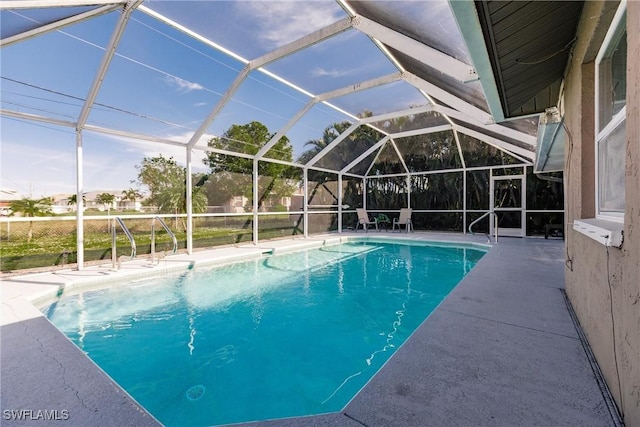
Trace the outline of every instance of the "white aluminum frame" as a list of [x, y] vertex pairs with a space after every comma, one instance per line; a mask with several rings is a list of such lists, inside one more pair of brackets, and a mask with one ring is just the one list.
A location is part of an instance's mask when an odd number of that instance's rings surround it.
[[[340, 187], [338, 212], [340, 228], [342, 224], [342, 180], [344, 176], [361, 178], [366, 189], [366, 180], [378, 178], [366, 176], [376, 161], [371, 162], [365, 176], [346, 172], [378, 149], [378, 156], [386, 143], [390, 141], [405, 171], [397, 176], [406, 176], [408, 187], [412, 175], [452, 172], [456, 170], [428, 171], [411, 173], [393, 139], [451, 129], [454, 135], [462, 166], [464, 188], [466, 193], [466, 170], [491, 169], [503, 166], [467, 168], [457, 132], [463, 132], [495, 147], [528, 165], [533, 157], [533, 152], [453, 123], [451, 117], [525, 143], [534, 149], [535, 137], [495, 124], [494, 117], [503, 120], [502, 110], [497, 108], [491, 91], [487, 91], [487, 79], [481, 78], [492, 115], [431, 83], [407, 72], [384, 46], [388, 45], [462, 82], [478, 80], [475, 68], [386, 26], [354, 13], [345, 2], [338, 1], [350, 16], [335, 22], [252, 60], [248, 60], [206, 38], [194, 31], [142, 5], [142, 0], [2, 0], [0, 10], [88, 6], [96, 6], [94, 9], [0, 40], [1, 47], [122, 8], [123, 12], [116, 26], [76, 122], [2, 109], [0, 115], [75, 128], [76, 150], [76, 175], [77, 197], [81, 201], [83, 192], [83, 132], [88, 131], [183, 147], [187, 166], [187, 252], [192, 253], [193, 216], [192, 197], [192, 155], [194, 148], [253, 160], [253, 243], [258, 244], [257, 170], [259, 161], [285, 164], [302, 168], [304, 193], [304, 236], [308, 237], [308, 169], [337, 174]], [[86, 124], [128, 20], [136, 9], [239, 61], [245, 65], [188, 141], [178, 141]], [[198, 145], [206, 131], [254, 69], [309, 97], [308, 103], [254, 155], [233, 152]], [[399, 71], [315, 96], [307, 91], [263, 68], [268, 64], [352, 29], [368, 36]], [[272, 146], [317, 103], [322, 103], [352, 119], [354, 123], [305, 165], [263, 157]], [[430, 105], [364, 118], [360, 118], [329, 103], [328, 100], [393, 82], [403, 80], [413, 86], [426, 98]], [[379, 131], [383, 138], [339, 171], [315, 166], [318, 161], [350, 135], [358, 126], [369, 126]], [[373, 123], [405, 115], [437, 111], [451, 124], [391, 134], [376, 128]], [[79, 208], [75, 219], [78, 223], [78, 269], [83, 268], [83, 211]], [[485, 76], [487, 65], [481, 61], [480, 76]], [[436, 104], [432, 97], [438, 98], [453, 108]], [[456, 5], [451, 4], [457, 20]], [[466, 197], [463, 211], [466, 216]], [[410, 190], [407, 201], [410, 207]]]
[[[595, 204], [596, 218], [618, 222], [624, 222], [625, 213], [621, 212], [607, 211], [601, 210], [600, 201], [599, 144], [614, 131], [620, 125], [626, 120], [626, 105], [617, 113], [613, 116], [608, 124], [600, 131], [600, 121], [599, 70], [599, 66], [626, 12], [626, 0], [622, 0], [619, 5], [608, 29], [595, 61], [595, 81], [594, 85], [595, 95], [595, 118], [594, 122], [595, 130], [595, 153], [594, 157], [595, 177]], [[623, 155], [623, 159], [627, 156]]]

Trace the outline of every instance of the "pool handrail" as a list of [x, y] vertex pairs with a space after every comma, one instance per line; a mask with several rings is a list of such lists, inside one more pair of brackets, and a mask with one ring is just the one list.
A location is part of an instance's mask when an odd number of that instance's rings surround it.
[[[472, 231], [472, 227], [481, 220], [485, 217], [489, 215], [493, 215], [494, 217], [494, 239], [496, 244], [498, 241], [498, 218], [496, 213], [492, 210], [490, 210], [482, 215], [471, 223], [468, 228], [469, 234], [470, 232], [473, 236], [474, 235], [476, 234]], [[491, 240], [490, 233], [484, 233], [487, 237], [488, 241], [488, 243], [491, 243]]]
[[116, 236], [117, 228], [116, 224], [119, 224], [122, 229], [127, 237], [130, 243], [131, 247], [131, 259], [134, 259], [136, 255], [136, 245], [135, 240], [133, 236], [123, 221], [120, 217], [115, 217], [112, 224], [112, 263], [114, 269], [119, 269], [120, 265], [120, 262], [117, 257], [116, 244]]
[[153, 264], [155, 261], [155, 223], [157, 219], [162, 226], [172, 239], [173, 245], [172, 254], [176, 254], [178, 246], [177, 239], [175, 235], [168, 226], [162, 218], [156, 215], [152, 220], [151, 229], [152, 233], [151, 240], [151, 260]]

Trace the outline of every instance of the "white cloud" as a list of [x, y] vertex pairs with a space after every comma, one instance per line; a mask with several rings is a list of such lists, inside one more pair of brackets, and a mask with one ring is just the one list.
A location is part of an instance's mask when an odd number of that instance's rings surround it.
[[[161, 138], [177, 142], [183, 143], [185, 147], [142, 140], [107, 134], [101, 136], [105, 138], [111, 139], [128, 146], [127, 151], [133, 151], [139, 153], [140, 159], [144, 157], [152, 157], [161, 155], [166, 158], [173, 157], [176, 162], [182, 165], [186, 165], [186, 145], [193, 135], [192, 131], [186, 131], [179, 134], [169, 134], [160, 136]], [[200, 149], [196, 149], [192, 151], [192, 167], [194, 172], [202, 172], [209, 169], [201, 162], [205, 157], [204, 151]], [[198, 147], [206, 147], [208, 141], [215, 135], [203, 134], [195, 145]]]
[[185, 92], [190, 92], [196, 90], [204, 90], [205, 88], [199, 84], [194, 82], [190, 82], [175, 76], [165, 75], [165, 82], [169, 85], [175, 87], [180, 91]]
[[344, 16], [340, 9], [336, 7], [336, 3], [332, 1], [269, 1], [267, 5], [262, 1], [242, 1], [236, 3], [237, 7], [242, 9], [241, 13], [253, 15], [259, 33], [255, 40], [262, 40], [269, 49], [284, 45], [316, 30], [322, 28], [335, 22]]
[[333, 77], [331, 78], [346, 76], [352, 72], [343, 70], [344, 71], [334, 69], [328, 70], [317, 66], [311, 70], [311, 76], [314, 77]]
[[2, 185], [18, 191], [25, 196], [41, 197], [59, 193], [73, 192], [75, 187], [75, 158], [73, 145], [52, 144], [52, 147], [27, 147], [24, 143], [11, 141], [3, 138], [2, 145]]

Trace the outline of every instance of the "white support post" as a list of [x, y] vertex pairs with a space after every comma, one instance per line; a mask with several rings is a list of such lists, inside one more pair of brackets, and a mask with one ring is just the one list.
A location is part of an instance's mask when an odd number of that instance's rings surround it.
[[521, 226], [524, 235], [521, 237], [527, 237], [527, 221], [526, 223], [527, 215], [527, 166], [524, 166], [523, 171], [521, 195], [521, 206], [523, 207], [521, 211], [521, 222], [522, 220]]
[[[490, 178], [489, 195], [489, 211], [493, 213], [495, 206], [494, 184], [493, 175], [493, 169], [490, 169], [490, 173], [489, 180]], [[491, 219], [491, 215], [489, 215], [489, 235], [491, 235], [495, 232], [494, 223]], [[497, 224], [497, 213], [495, 216], [495, 221]]]
[[193, 192], [192, 165], [192, 151], [190, 147], [186, 147], [186, 199], [187, 227], [186, 231], [187, 251], [188, 254], [192, 254], [193, 250], [193, 200], [192, 196]]
[[303, 172], [303, 218], [304, 223], [303, 225], [304, 237], [308, 239], [308, 224], [309, 220], [308, 209], [309, 198], [308, 189], [308, 169], [304, 167]]
[[466, 201], [467, 197], [467, 178], [466, 163], [460, 142], [459, 136], [457, 131], [453, 130], [454, 137], [459, 157], [462, 165], [463, 183], [463, 234], [467, 233], [466, 221], [467, 215]]
[[254, 245], [257, 245], [259, 240], [259, 232], [258, 225], [259, 227], [258, 218], [258, 199], [259, 185], [258, 164], [258, 160], [254, 158], [253, 163], [253, 174], [252, 172], [253, 184], [253, 222], [252, 232], [253, 237], [252, 239]]
[[406, 178], [407, 194], [407, 208], [412, 208], [411, 203], [411, 189], [412, 191], [411, 182], [411, 176], [409, 173]]
[[463, 224], [463, 234], [467, 234], [467, 225], [466, 227], [467, 219], [467, 202], [466, 204], [467, 198], [467, 174], [466, 170], [463, 170]]
[[76, 229], [77, 269], [81, 271], [84, 267], [84, 228], [83, 217], [84, 211], [83, 190], [83, 150], [82, 135], [80, 130], [76, 130], [76, 135]]
[[342, 233], [342, 209], [343, 201], [342, 180], [342, 174], [338, 174], [338, 179], [337, 183], [338, 189], [338, 233]]
[[367, 209], [367, 201], [366, 197], [367, 191], [367, 178], [365, 177], [363, 177], [363, 189], [362, 193], [363, 201], [362, 203], [365, 210]]

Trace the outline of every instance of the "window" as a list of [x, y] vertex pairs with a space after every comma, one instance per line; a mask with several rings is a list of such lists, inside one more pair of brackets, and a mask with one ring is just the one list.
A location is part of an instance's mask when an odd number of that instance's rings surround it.
[[626, 104], [627, 41], [626, 32], [626, 2], [622, 1], [620, 5], [596, 59], [596, 174], [597, 192], [596, 196], [597, 212], [599, 218], [622, 221], [625, 207], [625, 151], [626, 134], [625, 130]]

